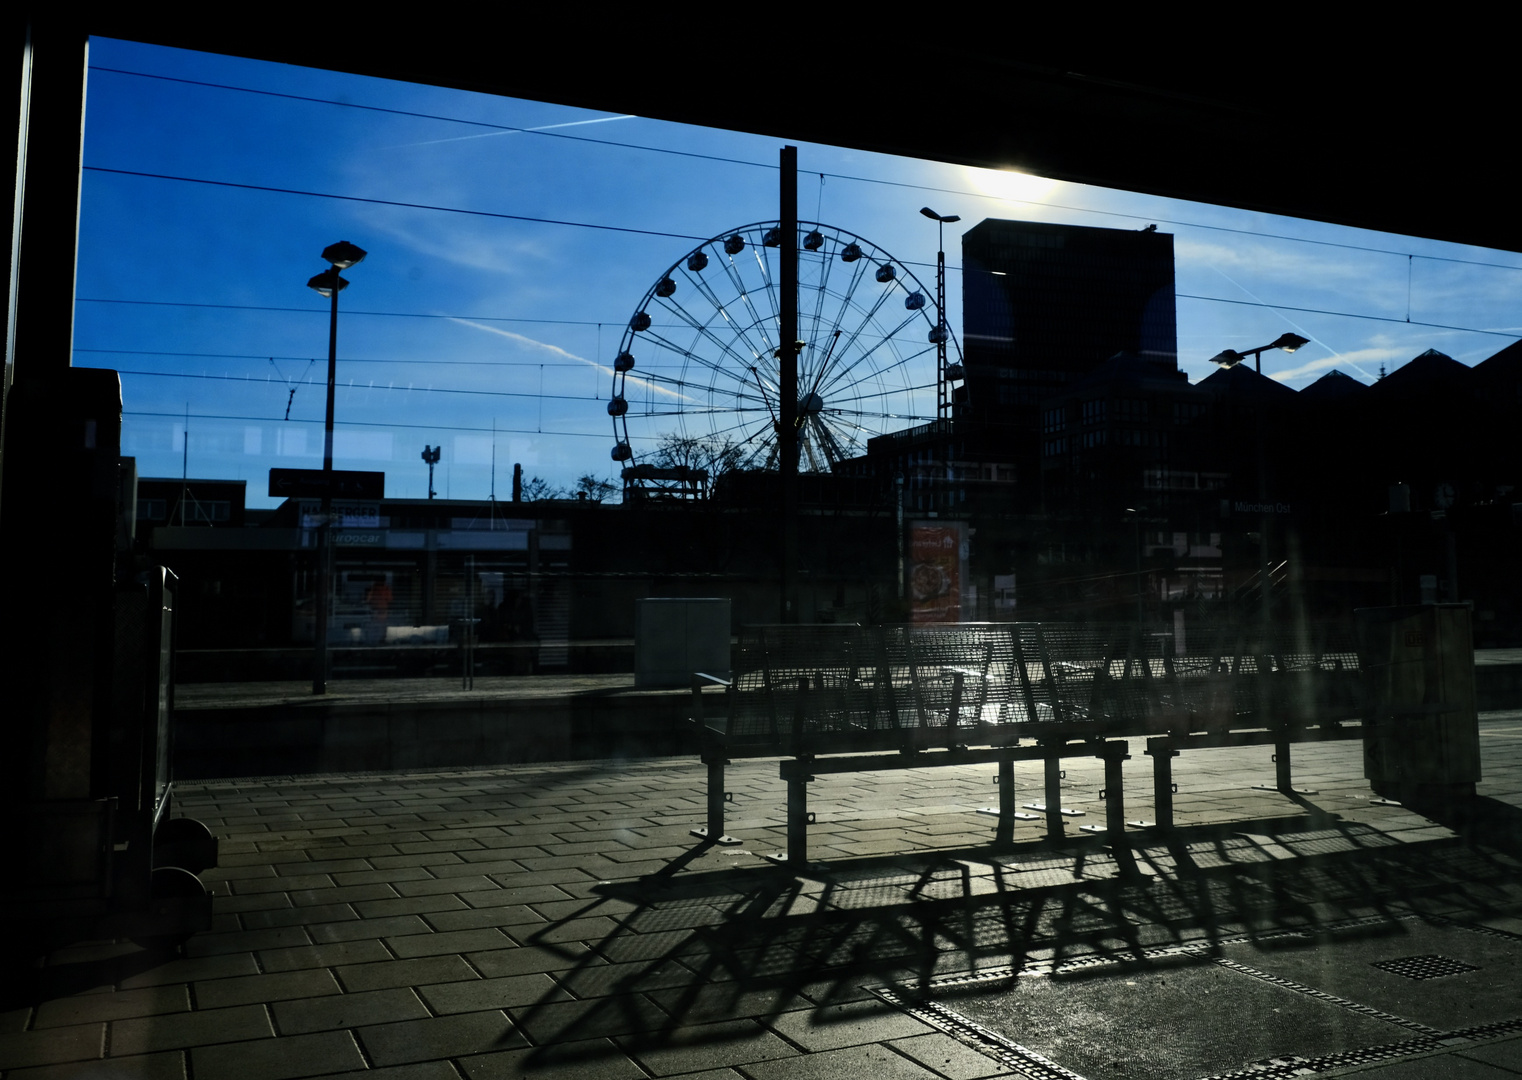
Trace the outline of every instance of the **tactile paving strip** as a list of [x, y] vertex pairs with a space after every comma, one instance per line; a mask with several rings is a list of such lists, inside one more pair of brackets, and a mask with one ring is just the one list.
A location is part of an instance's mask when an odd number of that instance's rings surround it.
[[[1226, 968], [1341, 1008], [1429, 1036], [1438, 1036], [1442, 1033], [1429, 1026], [1354, 1001], [1330, 994], [1299, 982], [1265, 972], [1245, 964], [1224, 958], [1216, 958], [1215, 963]], [[1386, 964], [1376, 964], [1377, 968]]]
[[975, 1022], [936, 1002], [909, 1003], [888, 988], [873, 988], [872, 992], [886, 1002], [919, 1019], [977, 1051], [1015, 1069], [1034, 1080], [1085, 1080], [1082, 1076], [1057, 1064], [1036, 1051], [1020, 1045], [1002, 1035]]
[[[1305, 986], [1217, 956], [1214, 963], [1418, 1033], [1413, 1039], [1344, 1051], [1314, 1059], [1291, 1055], [1262, 1060], [1240, 1069], [1203, 1078], [1199, 1080], [1271, 1080], [1312, 1075], [1352, 1066], [1431, 1053], [1460, 1042], [1484, 1042], [1522, 1032], [1522, 1018], [1446, 1032]], [[1085, 1080], [1078, 1074], [936, 1002], [910, 1003], [888, 988], [867, 988], [882, 1000], [917, 1017], [977, 1051], [1029, 1075], [1034, 1080]], [[1187, 953], [1207, 954], [1211, 946], [1250, 938], [1247, 934], [1218, 938], [1214, 943], [1192, 942], [1149, 948], [1126, 957], [1094, 956], [1028, 966], [1023, 969], [1003, 967], [974, 974], [947, 976], [933, 981], [933, 988], [1010, 981], [1024, 975], [1049, 975], [1058, 971]], [[1430, 974], [1405, 975], [1415, 979], [1433, 978], [1479, 968], [1447, 957], [1427, 955], [1374, 964], [1395, 974], [1406, 974], [1399, 965]], [[1322, 932], [1355, 928], [1387, 921], [1382, 917], [1363, 917], [1328, 925]], [[1436, 918], [1432, 922], [1478, 933], [1515, 937], [1503, 931]], [[1256, 939], [1302, 937], [1304, 932], [1290, 930], [1258, 935]], [[1411, 915], [1399, 917], [1401, 922], [1420, 918]]]
[[1375, 962], [1372, 966], [1390, 973], [1416, 981], [1424, 981], [1480, 969], [1478, 967], [1455, 959], [1434, 954], [1428, 954]]

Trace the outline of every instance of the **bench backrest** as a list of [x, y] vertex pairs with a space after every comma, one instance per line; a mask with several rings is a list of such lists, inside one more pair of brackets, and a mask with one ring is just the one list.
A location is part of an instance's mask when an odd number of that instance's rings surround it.
[[1034, 623], [916, 624], [867, 627], [851, 624], [752, 626], [742, 628], [732, 661], [733, 681], [727, 696], [726, 745], [755, 753], [825, 752], [878, 746], [987, 743], [1034, 735], [1142, 734], [1303, 723], [1358, 714], [1360, 662], [1350, 636], [1318, 628], [1300, 633], [1243, 626], [1191, 629], [1191, 639], [1204, 647], [1188, 656], [1175, 656], [1171, 635], [1145, 633], [1133, 625]]

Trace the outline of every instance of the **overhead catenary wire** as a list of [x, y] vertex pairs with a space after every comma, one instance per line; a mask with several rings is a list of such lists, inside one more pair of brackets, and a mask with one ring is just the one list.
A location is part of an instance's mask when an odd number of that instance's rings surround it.
[[[1408, 262], [1408, 315], [1404, 318], [1178, 293], [1176, 299], [1412, 325], [1421, 328], [1515, 338], [1515, 331], [1409, 320], [1410, 262], [1418, 257], [1436, 262], [1514, 270], [1520, 267], [1491, 262], [1412, 253], [1373, 246], [1322, 240], [1170, 219], [1154, 215], [1133, 215], [1088, 207], [1041, 203], [1045, 207], [1081, 213], [1168, 223], [1177, 228], [1191, 228], [1390, 255], [1405, 255]], [[294, 196], [359, 202], [573, 228], [623, 232], [636, 235], [688, 240], [705, 239], [680, 233], [635, 228], [623, 225], [502, 213], [467, 208], [369, 198], [341, 193], [309, 191], [163, 173], [109, 168], [93, 165], [85, 167], [92, 172], [276, 193]], [[291, 99], [453, 123], [652, 153], [666, 153], [753, 168], [776, 169], [775, 164], [557, 132], [548, 132], [345, 102], [110, 69], [92, 69]], [[326, 308], [219, 304], [95, 297], [85, 297], [79, 303], [112, 303], [327, 315]], [[820, 200], [826, 176], [851, 183], [878, 184], [920, 191], [953, 194], [961, 198], [1000, 199], [998, 195], [864, 176], [820, 172]], [[508, 361], [415, 360], [394, 358], [352, 358], [344, 363], [471, 367], [517, 367], [546, 366], [542, 361]], [[412, 387], [418, 392], [545, 399], [543, 394], [471, 389], [462, 386]], [[603, 320], [558, 320], [478, 315], [478, 321], [573, 326], [600, 326]], [[424, 319], [459, 318], [435, 313], [346, 309], [344, 318], [363, 317]], [[76, 353], [177, 356], [202, 359], [235, 358], [226, 354], [114, 350], [81, 348]], [[167, 378], [235, 379], [239, 376], [145, 371], [123, 371], [124, 375]], [[601, 396], [557, 394], [550, 399], [582, 401]], [[430, 425], [371, 424], [367, 427], [426, 427]], [[571, 436], [601, 437], [584, 432], [560, 432]], [[904, 265], [927, 266], [931, 263], [904, 261]], [[528, 433], [539, 433], [542, 423]], [[375, 389], [402, 389], [398, 387], [371, 387]], [[457, 430], [486, 430], [461, 427]]]
[[[351, 378], [344, 388], [351, 390], [470, 395], [577, 401], [600, 400], [600, 395], [547, 394], [543, 392], [542, 388], [536, 392], [509, 391], [428, 386], [377, 385], [372, 382], [357, 386]], [[250, 376], [196, 372], [164, 372], [129, 369], [114, 369], [119, 376], [154, 377], [248, 383], [267, 383], [269, 379]]]
[[[195, 419], [282, 425], [282, 419], [276, 416], [192, 412], [187, 409], [181, 412], [124, 409], [122, 415], [158, 419]], [[355, 421], [335, 419], [335, 426], [383, 430], [400, 429], [438, 431], [442, 425], [436, 423], [429, 424], [394, 422]], [[541, 431], [530, 428], [511, 428], [498, 425], [494, 430], [499, 434], [544, 435], [562, 437], [585, 438], [607, 441], [606, 431]], [[489, 426], [474, 426], [451, 421], [447, 428], [452, 432], [491, 433], [494, 429]], [[323, 419], [309, 419], [293, 418], [290, 423], [322, 427]], [[636, 436], [644, 441], [659, 442], [660, 435]]]
[[[779, 167], [775, 162], [749, 159], [519, 126], [345, 101], [117, 68], [91, 66], [90, 71], [130, 76], [309, 103], [477, 127], [500, 132], [570, 141], [774, 171]], [[1209, 231], [1288, 241], [1369, 253], [1421, 258], [1437, 262], [1520, 271], [1522, 265], [1426, 254], [1368, 244], [1325, 240], [1159, 216], [1152, 213], [1133, 213], [1042, 201], [1035, 204], [1046, 208]], [[818, 172], [822, 185], [826, 177], [851, 182], [895, 187], [965, 198], [1017, 203], [1034, 202], [999, 194], [842, 173]]]

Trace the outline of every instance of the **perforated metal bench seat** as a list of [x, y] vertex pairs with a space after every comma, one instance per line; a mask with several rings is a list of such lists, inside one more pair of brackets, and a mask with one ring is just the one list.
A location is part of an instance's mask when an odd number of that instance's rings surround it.
[[[1085, 624], [994, 623], [976, 624], [755, 626], [742, 629], [734, 654], [731, 680], [694, 675], [694, 713], [708, 770], [708, 824], [693, 833], [717, 843], [737, 842], [724, 834], [724, 767], [732, 757], [791, 757], [780, 769], [789, 784], [788, 861], [803, 862], [806, 848], [806, 784], [814, 773], [920, 768], [936, 764], [999, 763], [1002, 789], [996, 839], [1010, 836], [1013, 816], [1011, 765], [1017, 759], [1046, 761], [1048, 807], [1058, 803], [1056, 763], [1063, 757], [1092, 754], [1107, 760], [1108, 806], [1119, 813], [1120, 762], [1127, 758], [1125, 737], [1148, 737], [1159, 786], [1179, 749], [1216, 744], [1223, 733], [1234, 732], [1233, 742], [1275, 743], [1280, 748], [1280, 786], [1288, 790], [1288, 743], [1307, 737], [1346, 737], [1338, 725], [1359, 714], [1358, 655], [1349, 642], [1289, 634], [1274, 642], [1228, 627], [1206, 635], [1212, 647], [1200, 656], [1174, 657], [1170, 637], [1145, 634], [1134, 627]], [[708, 715], [702, 687], [725, 685], [723, 715]], [[1048, 813], [1048, 832], [1061, 835], [1061, 816]]]

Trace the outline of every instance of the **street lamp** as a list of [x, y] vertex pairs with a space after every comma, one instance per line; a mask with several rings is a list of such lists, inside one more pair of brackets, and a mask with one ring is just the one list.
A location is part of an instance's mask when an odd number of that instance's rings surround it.
[[947, 380], [961, 378], [962, 374], [959, 364], [954, 371], [948, 371], [946, 343], [949, 337], [945, 316], [944, 224], [960, 221], [959, 215], [942, 215], [928, 207], [922, 207], [920, 213], [938, 223], [938, 240], [936, 297], [938, 321], [936, 326], [931, 332], [930, 339], [937, 347], [938, 367], [938, 416], [944, 419], [947, 409]]
[[430, 447], [426, 443], [420, 458], [428, 465], [429, 472], [428, 493], [428, 500], [435, 499], [434, 480], [434, 469], [441, 457], [441, 446]]
[[318, 535], [318, 570], [313, 683], [313, 695], [326, 694], [328, 599], [331, 588], [331, 535], [333, 448], [336, 373], [336, 348], [338, 317], [338, 295], [349, 284], [339, 273], [362, 261], [368, 253], [348, 241], [341, 241], [325, 247], [321, 257], [330, 264], [328, 269], [312, 277], [306, 285], [331, 300], [325, 420], [324, 481]]
[[1224, 368], [1229, 368], [1244, 360], [1249, 355], [1253, 356], [1257, 373], [1261, 375], [1261, 353], [1275, 348], [1291, 354], [1304, 345], [1309, 343], [1309, 339], [1292, 332], [1286, 332], [1270, 344], [1255, 348], [1240, 351], [1225, 349], [1210, 360]]

